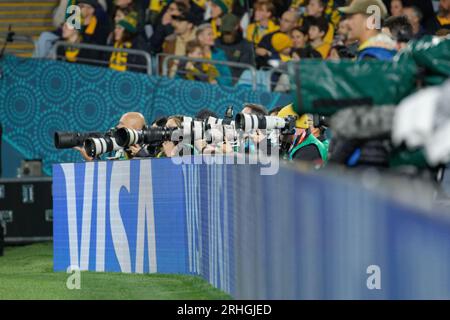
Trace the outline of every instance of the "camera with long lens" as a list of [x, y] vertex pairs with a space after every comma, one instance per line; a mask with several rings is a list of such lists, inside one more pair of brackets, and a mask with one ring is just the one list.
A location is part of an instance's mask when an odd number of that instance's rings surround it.
[[205, 139], [208, 144], [216, 144], [224, 142], [230, 142], [234, 141], [238, 139], [238, 135], [235, 129], [234, 125], [215, 124], [213, 125], [207, 125], [205, 133]]
[[233, 108], [234, 107], [230, 106], [226, 109], [223, 119], [216, 118], [211, 116], [206, 119], [206, 125], [212, 125], [210, 126], [217, 125], [233, 125], [234, 127], [234, 113]]
[[116, 140], [113, 136], [113, 133], [109, 133], [100, 138], [89, 138], [84, 141], [84, 148], [88, 156], [94, 158], [106, 153], [108, 153], [122, 149], [122, 147], [117, 144]]
[[269, 116], [250, 114], [242, 113], [236, 114], [235, 124], [236, 128], [244, 131], [245, 132], [249, 132], [253, 131], [257, 129], [266, 130], [270, 130], [279, 129], [282, 135], [290, 135], [295, 133], [295, 123], [298, 117], [294, 116], [289, 116], [285, 118], [274, 116]]
[[114, 136], [116, 143], [120, 146], [125, 148], [137, 144], [146, 144], [153, 145], [161, 143], [164, 141], [169, 141], [172, 139], [172, 135], [177, 128], [154, 127], [150, 127], [142, 130], [137, 130], [126, 128], [121, 128], [116, 130]]
[[195, 141], [204, 140], [209, 144], [215, 144], [220, 143], [226, 141], [232, 141], [237, 139], [237, 135], [236, 131], [234, 127], [234, 121], [229, 121], [225, 119], [220, 119], [213, 117], [209, 117], [204, 121], [194, 120], [189, 117], [184, 117], [183, 124], [183, 139], [194, 145]]
[[[183, 120], [182, 124], [182, 128], [183, 140], [188, 143], [194, 144], [195, 141], [202, 140], [206, 138], [205, 134], [206, 128], [206, 124], [204, 121], [196, 120], [190, 117], [184, 117]], [[213, 121], [214, 118], [210, 117], [207, 121]]]
[[75, 132], [67, 132], [57, 131], [54, 135], [54, 144], [57, 149], [67, 149], [75, 147], [83, 147], [84, 141], [90, 138], [101, 138], [105, 136], [105, 133], [97, 132], [89, 132], [85, 133]]
[[233, 107], [229, 106], [226, 110], [223, 119], [218, 119], [211, 117], [207, 119], [206, 128], [206, 142], [209, 144], [215, 144], [227, 141], [227, 142], [236, 141], [238, 137], [235, 127], [234, 114]]
[[222, 125], [223, 123], [223, 119], [221, 119], [210, 116], [211, 117], [208, 117], [205, 121], [205, 125]]

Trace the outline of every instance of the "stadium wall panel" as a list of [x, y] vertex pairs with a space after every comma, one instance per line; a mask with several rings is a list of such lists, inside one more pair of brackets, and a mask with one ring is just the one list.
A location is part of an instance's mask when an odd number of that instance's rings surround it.
[[[282, 165], [276, 176], [261, 175], [260, 165], [238, 165], [176, 164], [170, 159], [149, 159], [117, 162], [73, 163], [55, 164], [53, 168], [54, 216], [54, 271], [65, 271], [71, 264], [91, 271], [199, 274], [213, 285], [241, 299], [450, 299], [450, 220], [443, 213], [416, 207], [419, 197], [411, 187], [408, 201], [394, 199], [395, 191], [375, 192], [357, 180], [332, 174], [302, 172], [290, 166]], [[380, 289], [368, 289], [373, 266], [379, 268]]]

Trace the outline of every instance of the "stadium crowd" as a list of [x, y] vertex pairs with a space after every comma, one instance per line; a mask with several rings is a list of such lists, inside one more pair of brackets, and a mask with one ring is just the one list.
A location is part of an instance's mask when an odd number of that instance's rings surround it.
[[[275, 67], [283, 69], [287, 61], [311, 58], [320, 59], [374, 59], [388, 60], [409, 41], [427, 35], [444, 36], [450, 34], [450, 0], [387, 0], [382, 1], [350, 0], [183, 0], [62, 0], [54, 16], [55, 31], [42, 33], [36, 45], [35, 57], [47, 57], [55, 40], [62, 40], [72, 43], [81, 43], [111, 46], [115, 48], [136, 49], [145, 51], [154, 56], [161, 53], [200, 59], [243, 63], [262, 69]], [[170, 75], [190, 80], [204, 81], [212, 84], [233, 85], [246, 78], [245, 70], [223, 64], [209, 63], [199, 60], [172, 60], [169, 67]], [[145, 62], [141, 56], [120, 52], [108, 53], [68, 46], [58, 48], [58, 58], [71, 62], [97, 63], [101, 62], [118, 71], [132, 70], [142, 72]], [[379, 5], [384, 28], [367, 29], [365, 21], [371, 15], [365, 11], [369, 5]], [[77, 4], [81, 12], [81, 29], [74, 28], [70, 13], [66, 9], [68, 5]], [[280, 91], [287, 90], [286, 79], [273, 75], [274, 89]]]
[[[163, 53], [177, 56], [169, 66], [170, 76], [227, 86], [234, 85], [247, 75], [242, 70], [220, 62], [236, 62], [251, 65], [262, 72], [266, 68], [284, 69], [290, 60], [317, 59], [390, 60], [412, 40], [428, 35], [447, 36], [450, 32], [450, 0], [387, 0], [293, 0], [289, 1], [269, 0], [244, 1], [240, 0], [152, 0], [148, 1], [126, 0], [107, 1], [91, 0], [76, 0], [81, 12], [81, 29], [74, 28], [70, 16], [66, 11], [67, 1], [61, 1], [62, 10], [56, 10], [55, 17], [56, 32], [43, 32], [38, 42], [35, 54], [38, 58], [47, 56], [54, 42], [61, 39], [71, 43], [84, 43], [142, 50], [154, 56]], [[331, 162], [352, 166], [372, 166], [386, 168], [390, 166], [393, 150], [391, 143], [387, 138], [367, 139], [334, 137], [329, 144], [327, 120], [317, 116], [297, 114], [291, 105], [271, 110], [257, 104], [245, 104], [242, 113], [259, 117], [276, 116], [281, 119], [295, 118], [294, 123], [289, 132], [275, 137], [256, 128], [245, 132], [244, 139], [239, 145], [248, 153], [255, 153], [262, 148], [269, 152], [272, 145], [279, 147], [280, 157], [290, 160], [298, 159], [312, 162], [318, 166]], [[214, 143], [199, 139], [178, 142], [168, 139], [161, 139], [154, 145], [134, 143], [127, 146], [118, 157], [128, 159], [134, 157], [169, 157], [181, 155], [188, 148], [191, 154], [219, 153], [228, 154], [238, 152], [235, 137], [224, 134]], [[101, 60], [112, 69], [119, 71], [140, 71], [141, 57], [125, 52], [115, 51], [106, 55], [96, 50], [90, 50], [70, 46], [58, 48], [58, 57], [69, 62], [97, 63]], [[153, 121], [150, 127], [163, 129], [180, 129], [187, 128], [185, 115], [173, 115]], [[147, 130], [146, 122], [142, 114], [128, 113], [121, 120], [116, 129], [124, 127], [134, 130]], [[273, 89], [288, 92], [290, 84], [286, 74], [272, 74]], [[209, 118], [223, 118], [207, 110], [201, 110], [194, 120], [207, 122]], [[433, 176], [439, 171], [425, 163], [422, 167]], [[86, 160], [93, 160], [84, 147], [78, 149]], [[380, 10], [372, 13], [373, 5]]]

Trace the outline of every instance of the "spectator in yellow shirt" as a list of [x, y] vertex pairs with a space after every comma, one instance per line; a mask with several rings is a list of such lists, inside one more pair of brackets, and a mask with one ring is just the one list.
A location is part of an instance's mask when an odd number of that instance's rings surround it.
[[300, 12], [305, 8], [308, 12], [308, 6], [310, 6], [309, 10], [311, 11], [312, 7], [324, 7], [323, 14], [333, 25], [335, 28], [339, 24], [341, 17], [340, 13], [335, 9], [336, 5], [335, 4], [336, 0], [325, 0], [320, 3], [318, 1], [298, 0], [292, 0], [291, 7], [290, 5], [290, 10]]
[[275, 9], [273, 3], [269, 1], [264, 0], [260, 0], [254, 4], [254, 21], [256, 22], [250, 24], [247, 29], [247, 35], [246, 37], [248, 41], [253, 43], [257, 45], [265, 35], [273, 32], [278, 30], [279, 28], [272, 19], [273, 17], [273, 13]]
[[211, 8], [211, 19], [210, 21], [213, 32], [214, 38], [215, 39], [219, 38], [221, 35], [220, 29], [221, 21], [222, 16], [230, 12], [233, 2], [233, 0], [211, 0], [210, 4]]
[[445, 28], [450, 29], [450, 0], [442, 0], [440, 1], [440, 5], [439, 14], [438, 12], [437, 18], [441, 28]]
[[[323, 17], [324, 19], [326, 16], [325, 11], [327, 7], [327, 0], [310, 0], [306, 8], [305, 17], [301, 25], [306, 26], [304, 27], [309, 28], [309, 23], [310, 19], [319, 18]], [[334, 36], [335, 29], [333, 24], [329, 22], [328, 30], [324, 38], [324, 42], [328, 43], [331, 46]]]

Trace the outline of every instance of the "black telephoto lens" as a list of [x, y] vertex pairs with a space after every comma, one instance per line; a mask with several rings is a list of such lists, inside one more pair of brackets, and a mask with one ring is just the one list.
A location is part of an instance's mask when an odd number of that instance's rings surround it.
[[72, 148], [78, 146], [83, 146], [84, 141], [89, 138], [96, 138], [101, 137], [105, 134], [98, 132], [78, 133], [80, 132], [63, 132], [57, 131], [54, 135], [54, 144], [57, 149], [65, 149]]
[[147, 144], [151, 144], [159, 141], [161, 142], [166, 141], [170, 141], [173, 133], [175, 129], [166, 128], [162, 127], [153, 127], [147, 129], [143, 131], [143, 143]]
[[115, 131], [114, 136], [118, 145], [122, 147], [126, 147], [129, 145], [130, 137], [127, 129], [125, 128], [120, 128]]

